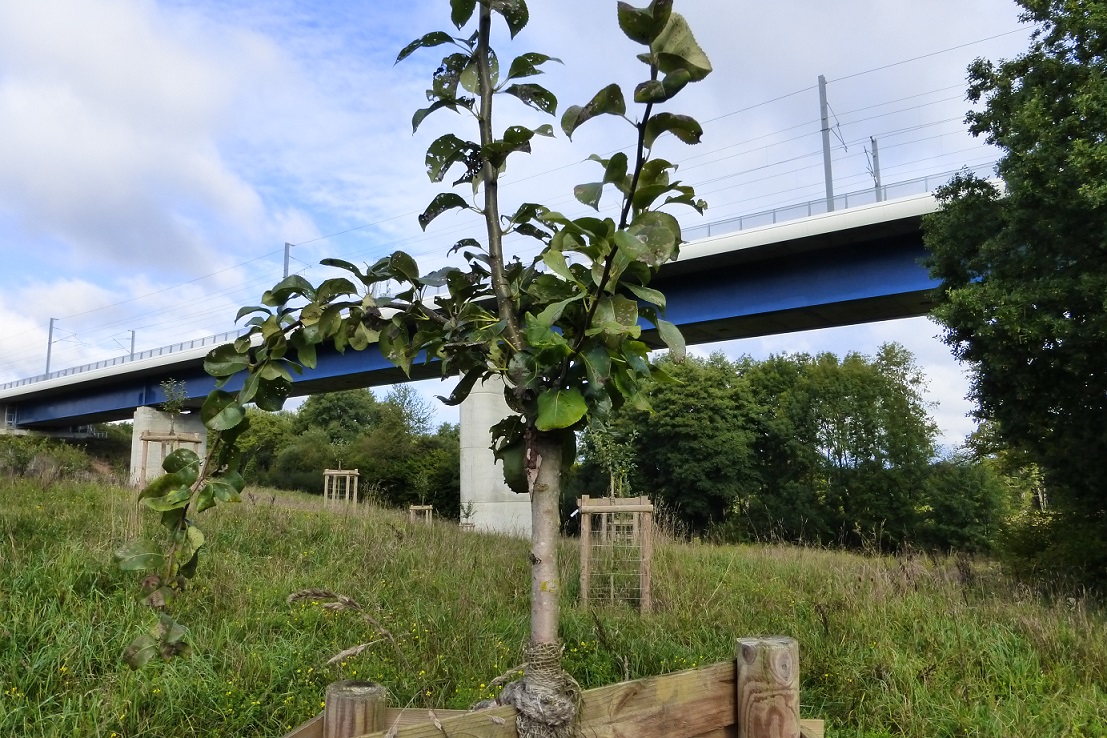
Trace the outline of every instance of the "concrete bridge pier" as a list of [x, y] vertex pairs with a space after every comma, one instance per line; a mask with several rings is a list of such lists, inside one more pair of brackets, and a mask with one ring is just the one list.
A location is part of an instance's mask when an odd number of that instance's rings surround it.
[[504, 480], [502, 464], [496, 460], [491, 450], [491, 427], [512, 413], [503, 397], [504, 383], [497, 377], [493, 377], [475, 387], [460, 407], [460, 471], [461, 507], [463, 515], [471, 502], [473, 514], [469, 520], [477, 529], [509, 533], [529, 538], [531, 530], [530, 495], [512, 492]]
[[163, 473], [162, 462], [167, 455], [178, 448], [190, 448], [202, 458], [206, 452], [207, 433], [198, 411], [174, 416], [151, 407], [140, 407], [135, 410], [131, 450], [130, 476], [131, 484], [136, 487], [143, 487]]

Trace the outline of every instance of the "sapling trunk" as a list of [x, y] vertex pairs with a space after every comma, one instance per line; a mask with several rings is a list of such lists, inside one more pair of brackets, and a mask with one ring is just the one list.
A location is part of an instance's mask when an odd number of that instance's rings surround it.
[[554, 436], [538, 433], [532, 444], [532, 461], [535, 465], [534, 480], [531, 491], [532, 531], [532, 580], [531, 643], [555, 643], [558, 639], [558, 619], [560, 592], [557, 559], [557, 545], [559, 534], [559, 505], [560, 499], [562, 442]]

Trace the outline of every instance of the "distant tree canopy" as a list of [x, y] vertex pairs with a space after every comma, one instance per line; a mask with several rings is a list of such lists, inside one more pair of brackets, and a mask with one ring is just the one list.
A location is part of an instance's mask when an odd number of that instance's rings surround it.
[[931, 273], [943, 282], [936, 316], [946, 328], [945, 340], [973, 372], [972, 394], [1003, 445], [1020, 449], [1042, 470], [1051, 506], [1027, 522], [1027, 564], [1043, 569], [1082, 569], [1085, 581], [1107, 585], [1107, 395], [1107, 372], [1102, 368], [1107, 338], [1107, 12], [1102, 2], [1018, 0], [1025, 9], [1024, 19], [1039, 24], [1029, 50], [1015, 59], [994, 63], [978, 59], [969, 69], [969, 99], [983, 106], [967, 115], [971, 130], [1004, 152], [996, 168], [1004, 183], [1003, 191], [973, 176], [959, 176], [938, 193], [942, 209], [924, 221]]
[[[711, 532], [725, 540], [772, 540], [893, 549], [908, 545], [934, 549], [987, 550], [995, 537], [1006, 506], [1005, 488], [989, 470], [967, 458], [934, 459], [936, 430], [922, 398], [922, 377], [909, 351], [889, 343], [872, 358], [852, 353], [841, 359], [830, 354], [777, 356], [758, 362], [747, 358], [732, 362], [721, 355], [664, 366], [677, 382], [656, 384], [650, 391], [651, 415], [625, 407], [610, 424], [607, 432], [617, 437], [634, 434], [641, 438], [631, 474], [630, 494], [647, 494], [661, 502], [695, 533]], [[603, 494], [609, 485], [588, 441], [576, 488], [591, 494]]]
[[239, 442], [246, 459], [245, 475], [250, 482], [318, 494], [322, 493], [324, 468], [359, 469], [361, 489], [387, 504], [402, 506], [410, 504], [433, 504], [438, 514], [456, 518], [459, 513], [459, 438], [457, 426], [446, 424], [433, 433], [429, 427], [435, 411], [411, 386], [396, 386], [380, 401], [368, 388], [310, 396], [297, 411], [276, 413], [248, 410], [251, 424]]

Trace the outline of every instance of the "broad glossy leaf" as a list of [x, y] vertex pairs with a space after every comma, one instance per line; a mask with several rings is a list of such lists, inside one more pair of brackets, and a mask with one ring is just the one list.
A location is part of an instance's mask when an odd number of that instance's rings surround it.
[[187, 507], [191, 498], [191, 490], [186, 486], [182, 486], [161, 497], [147, 497], [142, 500], [143, 505], [157, 512], [164, 512], [176, 510], [182, 510]]
[[696, 41], [688, 24], [679, 13], [672, 12], [664, 29], [650, 45], [651, 51], [657, 58], [660, 70], [666, 74], [679, 70], [687, 71], [692, 82], [702, 80], [712, 71], [710, 61]]
[[534, 427], [540, 431], [547, 431], [571, 427], [583, 418], [587, 412], [587, 404], [579, 389], [574, 388], [545, 391], [537, 397], [538, 411]]
[[625, 100], [620, 87], [613, 83], [602, 89], [585, 106], [572, 106], [566, 110], [561, 120], [562, 129], [570, 139], [574, 131], [586, 121], [601, 114], [624, 115], [626, 111]]
[[507, 79], [521, 78], [536, 75], [544, 73], [538, 67], [542, 64], [548, 61], [554, 61], [560, 63], [561, 60], [539, 53], [533, 52], [529, 52], [516, 57], [512, 62], [509, 68]]
[[284, 402], [290, 394], [291, 382], [283, 378], [266, 379], [262, 378], [259, 384], [257, 392], [254, 398], [254, 402], [258, 408], [270, 412], [275, 412], [281, 410]]
[[400, 52], [394, 64], [398, 63], [407, 57], [417, 49], [433, 47], [452, 42], [454, 38], [445, 32], [437, 31], [426, 34], [420, 38], [413, 41], [403, 48]]
[[[302, 331], [294, 334], [291, 340], [291, 344], [296, 351], [297, 360], [305, 367], [311, 369], [315, 369], [317, 362], [317, 351], [316, 346], [305, 339]], [[252, 397], [252, 395], [248, 398], [239, 398], [240, 403], [249, 401]]]
[[264, 306], [247, 306], [239, 309], [236, 315], [235, 321], [236, 323], [243, 317], [255, 312], [261, 312], [267, 315], [273, 314], [270, 310]]
[[446, 211], [459, 208], [466, 209], [470, 206], [459, 194], [449, 192], [438, 194], [418, 218], [420, 226], [424, 230], [433, 220]]
[[200, 460], [198, 455], [192, 450], [185, 448], [179, 448], [167, 455], [162, 462], [162, 467], [168, 474], [175, 474], [184, 470], [190, 469], [195, 470], [199, 469]]
[[617, 9], [619, 26], [626, 36], [637, 43], [645, 45], [651, 44], [664, 29], [669, 18], [671, 11], [673, 0], [653, 0], [648, 7], [640, 9], [632, 6], [625, 2], [618, 2]]
[[245, 376], [242, 387], [239, 391], [237, 395], [238, 400], [241, 404], [245, 404], [251, 402], [256, 394], [260, 383], [260, 377], [254, 373], [250, 373]]
[[563, 254], [559, 251], [553, 249], [545, 251], [542, 255], [542, 261], [547, 266], [556, 274], [571, 283], [579, 283], [570, 270]]
[[587, 377], [590, 384], [602, 386], [610, 379], [611, 365], [611, 359], [608, 349], [601, 344], [594, 343], [582, 352], [581, 357], [584, 363]]
[[677, 362], [683, 361], [686, 356], [686, 347], [684, 338], [679, 329], [671, 322], [659, 318], [657, 325], [659, 335], [668, 347], [673, 358]]
[[451, 20], [458, 29], [462, 28], [472, 17], [476, 4], [476, 0], [451, 0]]
[[196, 512], [202, 512], [215, 506], [216, 505], [211, 482], [209, 481], [200, 488], [195, 505]]
[[434, 141], [428, 148], [425, 160], [428, 176], [431, 182], [439, 182], [443, 180], [447, 172], [452, 165], [465, 159], [469, 153], [479, 150], [477, 146], [471, 142], [461, 140], [453, 134], [445, 134]]
[[647, 287], [642, 285], [630, 283], [621, 284], [640, 299], [644, 301], [652, 304], [664, 310], [666, 304], [666, 300], [664, 294], [658, 290]]
[[644, 144], [647, 148], [651, 148], [658, 137], [666, 132], [670, 132], [683, 142], [690, 145], [699, 143], [703, 133], [702, 128], [698, 122], [689, 116], [662, 112], [653, 116], [647, 121], [643, 137]]
[[586, 293], [580, 292], [567, 299], [562, 300], [549, 305], [536, 316], [537, 320], [542, 324], [552, 326], [560, 320], [563, 312], [570, 305], [584, 298]]
[[212, 430], [226, 430], [237, 425], [244, 419], [245, 415], [242, 405], [238, 401], [235, 394], [214, 389], [208, 396], [201, 409], [201, 417], [205, 425]]
[[647, 264], [652, 267], [657, 267], [671, 259], [677, 252], [680, 239], [680, 225], [672, 215], [654, 211], [640, 214], [628, 228], [615, 234], [616, 244], [636, 260]]
[[333, 258], [325, 258], [320, 261], [321, 265], [333, 267], [345, 270], [354, 274], [360, 279], [364, 280], [365, 275], [359, 267], [350, 262], [341, 259]]
[[471, 55], [463, 53], [453, 53], [444, 58], [440, 66], [434, 74], [432, 81], [432, 89], [427, 91], [428, 100], [441, 99], [454, 101], [460, 104], [467, 104], [466, 100], [457, 96], [457, 89], [462, 72], [471, 60]]
[[395, 251], [389, 258], [389, 267], [393, 273], [404, 280], [411, 282], [417, 282], [419, 277], [419, 269], [417, 263], [414, 258], [402, 251]]
[[557, 101], [556, 96], [548, 90], [538, 84], [516, 84], [506, 88], [504, 92], [517, 98], [527, 105], [541, 112], [551, 115], [556, 115]]
[[448, 397], [437, 396], [438, 399], [448, 406], [456, 406], [461, 404], [469, 395], [476, 383], [482, 379], [486, 372], [482, 367], [481, 369], [474, 369], [465, 374]]
[[138, 571], [155, 570], [161, 568], [165, 562], [164, 552], [152, 542], [143, 540], [134, 540], [125, 544], [113, 553], [113, 557], [122, 571]]
[[602, 182], [591, 183], [576, 185], [574, 188], [574, 195], [578, 201], [597, 210], [602, 194], [603, 186]]
[[314, 297], [315, 291], [311, 283], [299, 275], [291, 275], [285, 278], [271, 289], [263, 293], [262, 301], [265, 305], [274, 306], [282, 305], [294, 296], [304, 296], [310, 299]]
[[525, 494], [530, 491], [525, 467], [525, 444], [521, 439], [494, 449], [494, 457], [503, 464], [505, 482], [512, 491], [519, 494]]
[[513, 38], [525, 27], [529, 20], [529, 10], [524, 0], [488, 0], [490, 7], [503, 16], [509, 29], [510, 35]]

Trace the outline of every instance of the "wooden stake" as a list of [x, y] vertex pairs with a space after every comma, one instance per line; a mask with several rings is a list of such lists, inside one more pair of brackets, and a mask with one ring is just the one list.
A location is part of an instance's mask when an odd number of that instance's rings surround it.
[[591, 565], [590, 559], [592, 543], [592, 524], [591, 513], [585, 511], [590, 497], [586, 495], [578, 501], [578, 505], [581, 510], [581, 549], [580, 553], [581, 569], [581, 603], [584, 608], [589, 606]]
[[351, 738], [384, 729], [385, 713], [387, 705], [387, 689], [373, 682], [346, 680], [330, 684], [326, 691], [322, 738]]
[[796, 639], [780, 636], [759, 638], [743, 638], [738, 640], [737, 659], [737, 738], [800, 738], [799, 705], [799, 647]]

